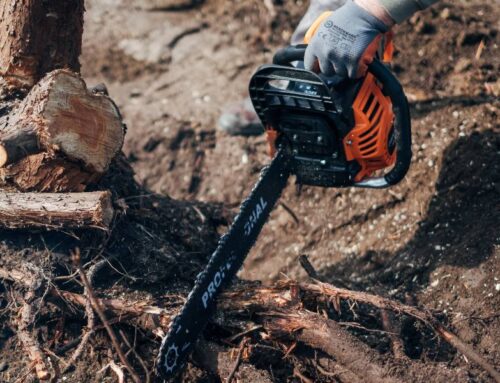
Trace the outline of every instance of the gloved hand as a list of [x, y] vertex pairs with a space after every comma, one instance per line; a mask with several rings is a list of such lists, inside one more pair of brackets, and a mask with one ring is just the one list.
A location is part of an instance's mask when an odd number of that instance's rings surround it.
[[310, 42], [306, 51], [304, 60], [305, 68], [309, 70], [320, 71], [327, 76], [338, 75], [342, 77], [355, 78], [363, 76], [376, 53], [383, 34], [390, 28], [368, 11], [350, 0], [322, 22]]

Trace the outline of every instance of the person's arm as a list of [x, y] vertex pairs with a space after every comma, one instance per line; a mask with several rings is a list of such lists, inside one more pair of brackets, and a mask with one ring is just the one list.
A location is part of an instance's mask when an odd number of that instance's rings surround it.
[[[440, 0], [377, 0], [380, 4], [387, 12], [390, 16], [396, 23], [400, 23], [411, 17], [415, 13], [426, 8], [439, 1]], [[356, 0], [357, 2], [362, 3], [369, 3], [374, 2], [369, 0]]]
[[310, 41], [304, 59], [306, 69], [313, 70], [317, 69], [326, 75], [336, 74], [345, 77], [356, 78], [364, 75], [378, 48], [382, 35], [390, 29], [395, 23], [399, 23], [407, 19], [414, 13], [437, 2], [439, 0], [349, 0], [345, 4], [323, 20]]

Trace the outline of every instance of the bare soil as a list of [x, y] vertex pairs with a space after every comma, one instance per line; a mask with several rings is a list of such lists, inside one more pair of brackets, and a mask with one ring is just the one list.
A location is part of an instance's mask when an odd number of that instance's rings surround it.
[[[445, 1], [396, 28], [395, 71], [404, 86], [412, 105], [414, 162], [403, 183], [389, 190], [327, 189], [289, 185], [239, 276], [268, 283], [284, 276], [300, 280], [308, 278], [296, 259], [305, 253], [324, 280], [358, 290], [369, 291], [436, 310], [444, 322], [499, 370], [500, 308], [500, 89], [500, 8], [490, 1]], [[79, 245], [87, 262], [99, 255], [116, 259], [96, 277], [100, 294], [115, 297], [125, 292], [141, 297], [170, 292], [185, 293], [255, 181], [262, 166], [268, 162], [264, 137], [231, 137], [216, 130], [216, 121], [224, 104], [245, 97], [248, 80], [257, 66], [269, 62], [275, 49], [287, 43], [308, 2], [286, 0], [273, 2], [276, 15], [261, 1], [212, 0], [185, 5], [182, 1], [88, 0], [81, 70], [89, 85], [104, 82], [121, 111], [128, 126], [124, 156], [99, 187], [111, 187], [122, 210], [111, 235], [85, 233], [38, 233], [2, 232], [0, 267], [13, 267], [22, 259], [55, 276], [67, 273], [69, 250]], [[448, 381], [445, 368], [454, 371], [458, 382], [491, 382], [490, 376], [407, 318], [400, 321], [407, 356], [423, 366], [413, 381]], [[301, 382], [292, 369], [298, 365], [312, 382], [338, 382], [303, 361], [312, 351], [301, 345], [288, 356], [265, 354], [270, 363], [254, 362], [258, 369], [277, 382]], [[115, 381], [112, 372], [95, 373], [107, 363], [108, 336], [100, 331], [74, 370], [64, 375], [67, 382]], [[0, 382], [24, 381], [29, 370], [10, 325], [0, 323], [0, 363], [9, 366], [0, 375]], [[402, 364], [391, 356], [388, 335], [356, 329], [352, 332], [380, 353], [396, 372]], [[41, 342], [49, 342], [60, 325], [48, 311], [38, 321]], [[140, 333], [137, 337], [141, 355], [152, 365], [159, 341]], [[81, 319], [65, 318], [67, 331], [57, 341], [61, 346], [78, 335], [85, 324]], [[202, 369], [193, 366], [183, 379], [187, 382], [219, 381]], [[8, 315], [10, 286], [0, 284], [0, 317]], [[363, 325], [377, 327], [379, 322], [360, 308]], [[258, 382], [260, 378], [239, 376], [241, 382]]]

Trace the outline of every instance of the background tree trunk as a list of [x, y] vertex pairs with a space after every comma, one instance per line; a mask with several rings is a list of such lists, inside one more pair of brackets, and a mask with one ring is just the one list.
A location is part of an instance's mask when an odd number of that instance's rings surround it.
[[66, 68], [76, 72], [80, 71], [79, 56], [81, 51], [83, 24], [84, 0], [51, 1], [29, 0], [1, 0], [0, 5], [0, 74], [10, 89], [27, 91], [47, 73], [55, 69]]
[[85, 83], [78, 73], [80, 69], [79, 58], [82, 43], [84, 0], [52, 1], [26, 0], [1, 0], [0, 5], [0, 81], [0, 145], [0, 186], [19, 191], [58, 192], [80, 192], [99, 179], [108, 169], [111, 162], [120, 151], [123, 145], [125, 130], [119, 110], [105, 91], [88, 90]]

